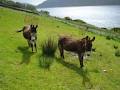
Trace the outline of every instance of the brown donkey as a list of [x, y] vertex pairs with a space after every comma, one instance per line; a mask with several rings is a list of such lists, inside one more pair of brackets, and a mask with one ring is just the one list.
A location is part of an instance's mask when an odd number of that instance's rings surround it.
[[27, 25], [29, 26], [24, 26], [22, 30], [16, 31], [19, 32], [23, 31], [23, 35], [26, 40], [27, 38], [27, 41], [30, 48], [31, 46], [32, 50], [33, 53], [33, 47], [35, 47], [36, 53], [37, 51], [36, 41], [37, 39], [37, 29], [38, 25], [34, 26], [35, 25]]
[[85, 52], [93, 50], [92, 49], [92, 43], [95, 39], [95, 37], [92, 38], [94, 39], [90, 39], [90, 37], [86, 36], [86, 37], [80, 40], [75, 40], [69, 37], [63, 36], [64, 37], [60, 37], [58, 41], [58, 45], [61, 57], [64, 59], [64, 50], [76, 53], [78, 54], [80, 64], [81, 68], [84, 66], [83, 63], [83, 57]]

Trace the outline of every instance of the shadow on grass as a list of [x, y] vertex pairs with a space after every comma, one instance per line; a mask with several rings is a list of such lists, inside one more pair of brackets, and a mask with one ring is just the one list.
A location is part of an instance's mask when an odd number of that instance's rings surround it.
[[31, 57], [34, 53], [33, 53], [29, 51], [29, 47], [19, 47], [17, 48], [22, 54], [22, 62], [21, 60], [20, 64], [26, 63], [24, 64], [29, 64]]
[[87, 69], [80, 68], [73, 64], [71, 64], [67, 62], [66, 62], [62, 59], [60, 58], [56, 58], [56, 61], [60, 63], [66, 67], [75, 71], [76, 71], [76, 73], [80, 75], [81, 77], [82, 75], [82, 83], [85, 88], [92, 89], [93, 87], [93, 86], [90, 79], [89, 73]]
[[43, 55], [42, 54], [39, 58], [39, 65], [41, 68], [48, 69], [49, 71], [51, 64], [52, 66], [53, 60], [54, 62], [54, 57], [50, 57]]

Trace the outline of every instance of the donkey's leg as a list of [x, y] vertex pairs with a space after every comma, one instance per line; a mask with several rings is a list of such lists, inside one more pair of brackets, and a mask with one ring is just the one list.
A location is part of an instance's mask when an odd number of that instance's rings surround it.
[[60, 46], [62, 45], [58, 45], [60, 53], [60, 55], [64, 60], [64, 51], [62, 47]]
[[29, 48], [30, 46], [31, 48], [30, 40], [27, 40]]
[[64, 49], [62, 47], [61, 52], [61, 56], [64, 60]]
[[31, 43], [32, 53], [33, 51], [33, 44]]
[[30, 40], [30, 45], [32, 49], [32, 53], [33, 51], [33, 46], [34, 44], [32, 40]]
[[64, 49], [62, 48], [60, 48], [60, 54], [63, 59], [64, 59]]
[[37, 53], [37, 46], [35, 41], [34, 46], [36, 50]]
[[80, 65], [81, 69], [84, 65], [83, 64], [83, 58], [84, 54], [83, 53], [80, 53], [79, 55], [78, 53]]

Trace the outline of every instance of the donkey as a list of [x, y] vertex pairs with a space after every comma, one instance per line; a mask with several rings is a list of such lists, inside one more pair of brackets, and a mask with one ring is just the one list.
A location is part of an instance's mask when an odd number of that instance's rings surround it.
[[95, 38], [94, 36], [91, 40], [90, 37], [86, 36], [87, 37], [80, 39], [82, 40], [75, 40], [69, 37], [63, 36], [61, 37], [59, 37], [58, 43], [58, 47], [60, 52], [60, 56], [64, 59], [64, 50], [76, 53], [78, 54], [80, 64], [81, 68], [84, 66], [83, 63], [83, 57], [85, 53], [85, 52], [93, 50], [92, 49], [92, 43], [95, 39]]
[[34, 46], [37, 53], [37, 47], [36, 43], [37, 37], [37, 29], [38, 25], [34, 26], [35, 25], [27, 25], [29, 26], [24, 26], [22, 30], [16, 31], [18, 32], [22, 32], [23, 30], [23, 35], [26, 40], [27, 40], [28, 44], [28, 46], [32, 48], [32, 52], [33, 52], [33, 48]]

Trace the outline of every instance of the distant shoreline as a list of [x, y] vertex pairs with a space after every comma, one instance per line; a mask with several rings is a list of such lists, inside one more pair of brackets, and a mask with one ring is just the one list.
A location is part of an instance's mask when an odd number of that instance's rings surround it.
[[83, 5], [79, 6], [57, 6], [45, 7], [40, 7], [36, 6], [37, 9], [48, 8], [63, 8], [76, 7], [88, 7], [92, 6], [92, 7], [96, 6], [94, 7], [99, 6], [120, 6], [120, 5], [90, 5], [84, 6], [86, 5]]
[[[70, 6], [58, 7], [50, 7], [38, 8], [36, 7], [37, 10], [46, 8], [50, 9], [48, 8], [64, 8], [77, 7], [91, 7], [91, 6], [86, 6], [82, 5], [84, 6]], [[99, 6], [97, 7], [101, 6], [105, 6], [103, 7], [107, 6], [105, 7], [110, 6], [120, 6], [120, 5], [96, 5], [92, 6], [93, 7]]]
[[[45, 8], [37, 9], [38, 11], [42, 10], [44, 11], [48, 11], [52, 17], [53, 16], [60, 17], [60, 18], [69, 17], [74, 20], [75, 19], [80, 19], [90, 24], [94, 25], [98, 27], [105, 28], [109, 28], [120, 27], [120, 14], [119, 16], [120, 10], [119, 12], [120, 5], [111, 5], [107, 6], [88, 6], [72, 7], [61, 7], [49, 8]], [[66, 11], [68, 12], [64, 12], [64, 10]]]

